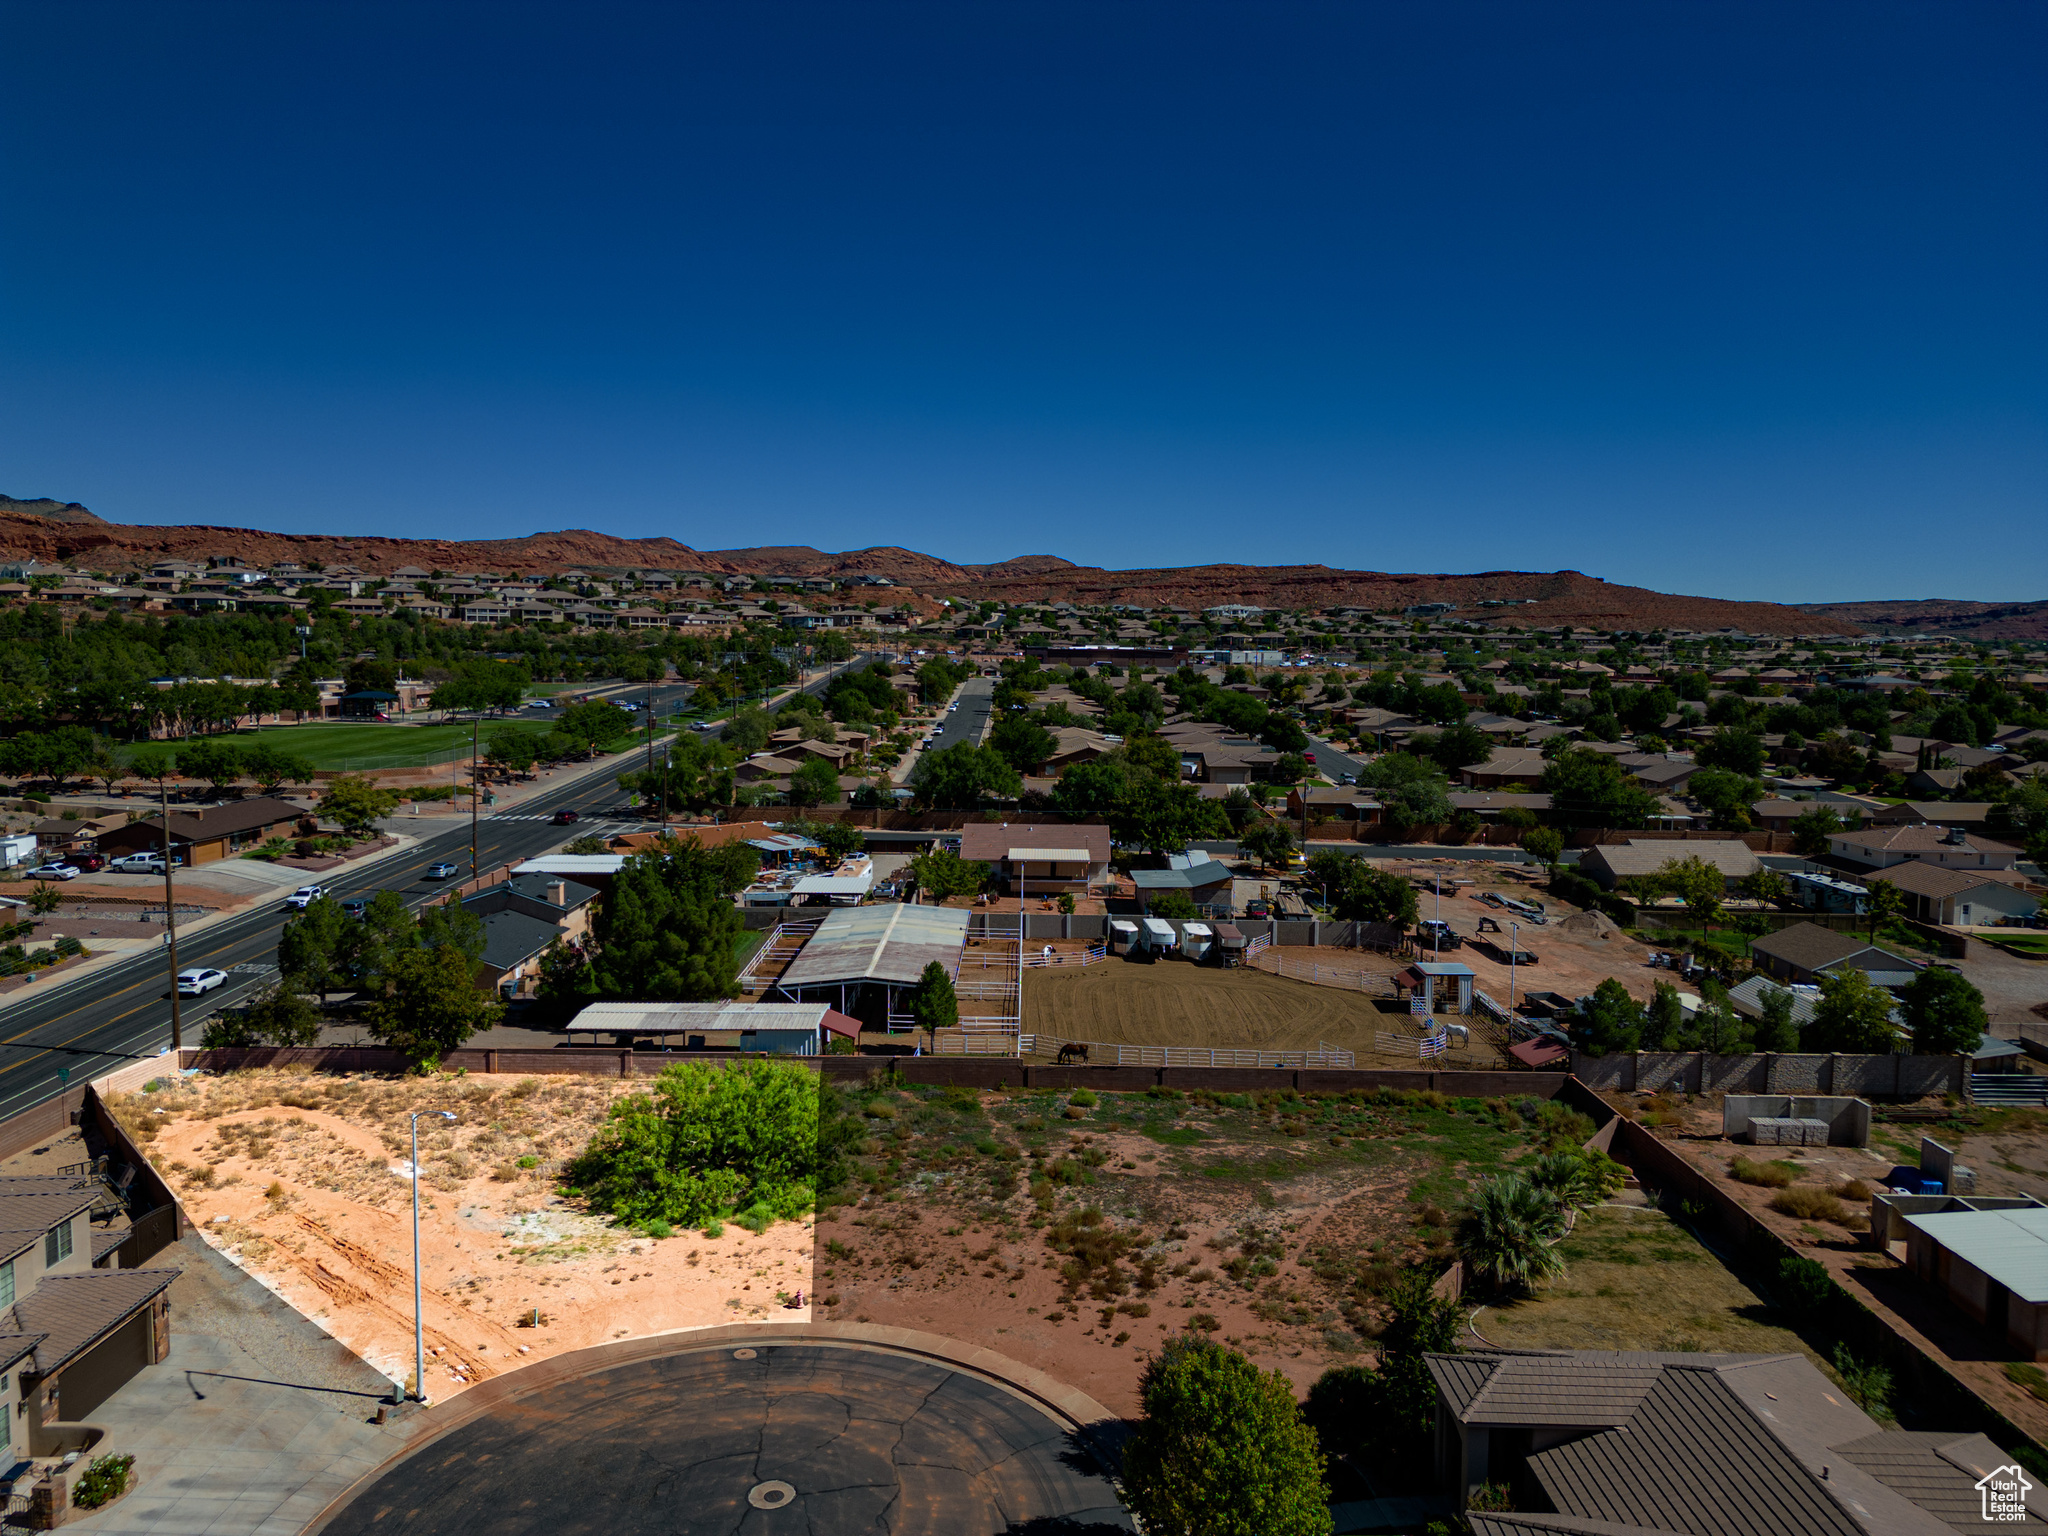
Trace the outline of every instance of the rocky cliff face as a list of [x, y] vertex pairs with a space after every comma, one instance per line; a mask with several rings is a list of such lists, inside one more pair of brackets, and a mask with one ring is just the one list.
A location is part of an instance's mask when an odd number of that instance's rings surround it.
[[2006, 639], [2048, 640], [2048, 601], [1995, 604], [1964, 600], [1921, 599], [1797, 605], [1803, 613], [1861, 625], [1868, 631], [1886, 634], [1936, 633], [1987, 641]]
[[698, 572], [713, 575], [882, 576], [909, 594], [979, 600], [1177, 605], [1197, 610], [1233, 601], [1280, 609], [1354, 607], [1381, 610], [1438, 602], [1454, 604], [1461, 619], [1496, 624], [1637, 630], [1730, 628], [1763, 634], [1861, 634], [1863, 621], [1845, 605], [1797, 607], [1673, 595], [1613, 584], [1574, 571], [1398, 574], [1306, 566], [1222, 565], [1118, 571], [1078, 565], [1053, 555], [1023, 556], [992, 565], [962, 565], [894, 546], [830, 554], [804, 545], [701, 551], [670, 538], [625, 539], [589, 530], [566, 530], [505, 539], [448, 540], [285, 534], [212, 526], [137, 526], [106, 523], [76, 503], [0, 501], [0, 554], [120, 573], [172, 558], [198, 561], [229, 552], [254, 565], [317, 561], [385, 575], [405, 565], [431, 570], [549, 574], [576, 568], [594, 574], [631, 569]]

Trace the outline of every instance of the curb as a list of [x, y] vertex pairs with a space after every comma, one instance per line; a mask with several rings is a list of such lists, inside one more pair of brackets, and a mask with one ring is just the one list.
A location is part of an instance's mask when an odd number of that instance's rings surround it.
[[567, 1352], [468, 1388], [444, 1407], [426, 1409], [405, 1448], [346, 1487], [303, 1528], [303, 1536], [314, 1536], [393, 1468], [425, 1452], [443, 1438], [500, 1407], [574, 1379], [634, 1363], [737, 1344], [753, 1347], [777, 1344], [828, 1346], [905, 1356], [932, 1362], [995, 1386], [1030, 1404], [1083, 1441], [1106, 1475], [1114, 1478], [1119, 1467], [1115, 1449], [1120, 1419], [1090, 1397], [1029, 1366], [982, 1347], [915, 1330], [866, 1324], [771, 1322], [689, 1328]]

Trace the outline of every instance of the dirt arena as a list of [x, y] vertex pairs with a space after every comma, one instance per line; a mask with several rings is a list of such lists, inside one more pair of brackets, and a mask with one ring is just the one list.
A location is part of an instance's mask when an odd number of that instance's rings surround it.
[[[1080, 970], [1027, 973], [1024, 991], [1025, 1032], [1116, 1044], [1209, 1047], [1223, 1049], [1315, 1049], [1320, 1044], [1362, 1052], [1373, 1051], [1378, 1030], [1407, 1030], [1406, 1016], [1382, 1012], [1362, 993], [1280, 978], [1247, 968], [1221, 969], [1166, 959], [1149, 965], [1112, 960]], [[1343, 961], [1357, 966], [1360, 957], [1347, 950]]]

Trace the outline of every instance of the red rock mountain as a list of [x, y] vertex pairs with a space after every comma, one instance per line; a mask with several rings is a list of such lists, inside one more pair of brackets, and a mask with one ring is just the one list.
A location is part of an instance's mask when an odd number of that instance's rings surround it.
[[1438, 601], [1455, 605], [1462, 619], [1514, 625], [1643, 630], [1729, 628], [1762, 634], [1857, 634], [1864, 630], [1851, 605], [1796, 607], [1675, 595], [1609, 583], [1575, 571], [1397, 574], [1308, 566], [1222, 565], [1118, 571], [1082, 566], [1053, 555], [1030, 555], [990, 565], [962, 565], [894, 546], [830, 553], [799, 545], [701, 552], [671, 538], [627, 539], [584, 529], [489, 540], [406, 539], [343, 535], [295, 535], [200, 525], [141, 526], [105, 523], [79, 504], [0, 498], [0, 555], [124, 573], [172, 557], [195, 561], [230, 553], [253, 565], [315, 561], [385, 574], [408, 564], [429, 570], [537, 573], [661, 570], [719, 575], [882, 576], [915, 594], [980, 600], [1174, 604], [1196, 609], [1231, 602], [1283, 609], [1354, 606], [1382, 610]]

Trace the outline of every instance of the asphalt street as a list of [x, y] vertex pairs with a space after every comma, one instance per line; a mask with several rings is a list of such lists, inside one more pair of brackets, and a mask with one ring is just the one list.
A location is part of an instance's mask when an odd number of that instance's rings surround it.
[[964, 742], [970, 745], [978, 743], [992, 711], [995, 680], [986, 678], [975, 678], [965, 681], [955, 702], [957, 707], [945, 715], [935, 740], [923, 750], [929, 752], [942, 750]]
[[[0, 1011], [0, 1119], [65, 1091], [64, 1072], [73, 1084], [157, 1053], [170, 1044], [172, 1011], [167, 956], [157, 948], [69, 981], [60, 980]], [[477, 822], [477, 868], [483, 871], [553, 850], [572, 838], [641, 824], [615, 783], [617, 773], [635, 763], [613, 758]], [[228, 984], [183, 1003], [183, 1044], [196, 1046], [202, 1018], [266, 987], [274, 972], [278, 934], [291, 914], [279, 899], [180, 938], [179, 969], [214, 968], [229, 972]], [[471, 860], [471, 824], [463, 819], [436, 830], [412, 846], [355, 870], [345, 868], [319, 881], [337, 898], [395, 889], [416, 909], [445, 890], [448, 883], [425, 880], [424, 871], [436, 861], [453, 862], [467, 879]], [[553, 826], [549, 818], [562, 808], [580, 812], [575, 826]], [[387, 825], [400, 833], [414, 834], [422, 824], [404, 818]], [[807, 693], [822, 690], [833, 674], [828, 672], [804, 686]]]
[[1309, 751], [1314, 754], [1315, 768], [1333, 784], [1340, 782], [1345, 774], [1356, 775], [1364, 768], [1366, 759], [1343, 752], [1324, 739], [1311, 736]]

